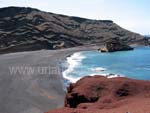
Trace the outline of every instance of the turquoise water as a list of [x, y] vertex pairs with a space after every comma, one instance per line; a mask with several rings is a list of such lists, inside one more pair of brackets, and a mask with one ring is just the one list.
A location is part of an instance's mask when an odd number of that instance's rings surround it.
[[136, 79], [146, 80], [150, 80], [150, 47], [139, 47], [137, 48], [136, 48], [132, 51], [125, 51], [110, 53], [101, 53], [97, 51], [85, 51], [76, 53], [67, 58], [67, 62], [66, 63], [68, 67], [63, 73], [64, 77], [72, 82], [75, 82], [82, 77], [86, 76], [87, 75], [98, 75], [100, 74], [104, 76], [111, 74], [115, 74], [112, 76], [123, 76]]

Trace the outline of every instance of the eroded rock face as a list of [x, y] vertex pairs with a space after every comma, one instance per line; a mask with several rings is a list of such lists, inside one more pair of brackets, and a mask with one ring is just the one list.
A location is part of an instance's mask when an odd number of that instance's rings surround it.
[[31, 8], [17, 7], [10, 7], [6, 8], [0, 8], [0, 53], [14, 52], [19, 51], [26, 51], [44, 49], [57, 49], [73, 47], [84, 45], [96, 44], [100, 44], [111, 38], [118, 37], [124, 41], [124, 43], [130, 44], [143, 45], [148, 45], [148, 40], [144, 38], [144, 37], [140, 35], [126, 30], [120, 27], [112, 21], [110, 20], [93, 20], [77, 17], [73, 17], [44, 12], [36, 9]]
[[65, 107], [57, 110], [53, 110], [46, 113], [115, 113], [127, 113], [125, 112], [145, 113], [150, 111], [150, 81], [135, 80], [131, 79], [118, 77], [119, 78], [108, 78], [100, 76], [95, 76], [93, 77], [87, 77], [83, 78], [76, 83], [75, 84], [71, 84], [69, 88], [68, 87], [68, 92], [66, 96]]
[[109, 52], [122, 51], [133, 50], [133, 48], [123, 42], [123, 41], [118, 38], [111, 38], [113, 39], [109, 39], [108, 42], [107, 40], [103, 48], [100, 49], [101, 52]]

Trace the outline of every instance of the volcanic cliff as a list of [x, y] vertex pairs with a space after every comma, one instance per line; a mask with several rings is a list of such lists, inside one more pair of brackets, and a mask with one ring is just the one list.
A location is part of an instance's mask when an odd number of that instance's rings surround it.
[[94, 76], [92, 77], [88, 76], [83, 78], [76, 83], [75, 84], [71, 84], [69, 88], [68, 87], [68, 92], [66, 96], [65, 107], [56, 110], [52, 110], [45, 113], [149, 113], [150, 109], [150, 82], [148, 81], [137, 80], [119, 77], [117, 78], [108, 78], [100, 76]]
[[128, 44], [131, 45], [149, 45], [148, 39], [145, 38], [139, 34], [134, 33], [124, 29], [119, 26], [112, 21], [110, 20], [92, 20], [78, 17], [74, 17], [56, 14], [45, 12], [35, 9], [31, 8], [19, 7], [7, 7], [5, 8], [0, 8], [0, 53], [12, 52], [23, 51], [35, 50], [46, 49], [56, 49], [72, 47], [84, 45], [97, 44], [101, 44], [107, 40], [111, 38], [120, 38], [123, 42]]

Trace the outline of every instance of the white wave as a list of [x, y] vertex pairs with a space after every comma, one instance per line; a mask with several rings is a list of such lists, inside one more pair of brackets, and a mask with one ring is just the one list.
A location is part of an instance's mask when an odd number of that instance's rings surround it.
[[63, 72], [63, 77], [73, 83], [80, 79], [81, 78], [77, 78], [69, 77], [69, 74], [74, 71], [74, 70], [77, 66], [81, 65], [82, 60], [86, 57], [84, 56], [79, 52], [78, 52], [76, 53], [75, 53], [69, 57], [67, 57], [68, 68]]
[[104, 76], [108, 78], [123, 77], [125, 76], [123, 75], [116, 74], [108, 73], [99, 74], [97, 73], [94, 73], [90, 74], [90, 76], [101, 75], [99, 76]]
[[98, 72], [107, 70], [105, 69], [107, 68], [98, 67], [94, 68], [91, 68], [91, 71]]
[[106, 75], [107, 78], [111, 78], [120, 77], [124, 77], [124, 75], [114, 74], [110, 74]]
[[64, 75], [64, 78], [70, 82], [72, 83], [76, 83], [77, 81], [81, 79], [81, 77], [75, 78]]

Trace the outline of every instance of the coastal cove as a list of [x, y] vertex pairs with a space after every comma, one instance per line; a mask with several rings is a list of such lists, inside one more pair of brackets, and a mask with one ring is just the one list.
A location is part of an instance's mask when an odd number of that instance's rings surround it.
[[95, 51], [86, 51], [76, 52], [73, 54], [67, 57], [66, 59], [67, 60], [62, 63], [63, 71], [63, 76], [65, 79], [65, 84], [69, 82], [67, 81], [74, 83], [83, 77], [88, 75], [92, 76], [95, 75], [99, 75], [108, 76], [109, 78], [114, 77], [118, 77], [118, 76], [131, 78], [133, 79], [146, 80], [150, 80], [149, 71], [150, 73], [150, 58], [149, 60], [150, 52], [150, 47], [137, 47], [132, 51], [125, 51], [109, 53], [102, 53], [98, 51], [94, 50]]
[[150, 34], [149, 27], [150, 27], [148, 11], [150, 2], [146, 1], [109, 1], [98, 0], [60, 1], [33, 1], [12, 1], [4, 2], [2, 0], [0, 10], [0, 106], [0, 113], [150, 113]]
[[[83, 52], [85, 55], [86, 51], [88, 54], [93, 56], [95, 52], [99, 55], [101, 55], [102, 54], [96, 50], [101, 46], [82, 46], [78, 47], [72, 48], [57, 50], [43, 50], [27, 52], [22, 52], [6, 54], [0, 55], [1, 64], [0, 62], [1, 69], [1, 73], [0, 75], [2, 81], [6, 81], [7, 80], [8, 82], [1, 82], [1, 89], [4, 91], [2, 92], [1, 93], [0, 101], [1, 103], [5, 101], [7, 102], [1, 107], [0, 113], [5, 111], [5, 109], [9, 109], [11, 111], [7, 113], [21, 113], [22, 109], [21, 110], [22, 106], [26, 109], [24, 112], [30, 111], [34, 111], [38, 113], [44, 112], [49, 110], [59, 108], [64, 106], [64, 102], [66, 93], [63, 88], [64, 84], [63, 82], [64, 78], [62, 76], [64, 72], [67, 68], [62, 67], [62, 62], [64, 62], [66, 58], [70, 58], [69, 55], [71, 56], [71, 61], [75, 59], [79, 62], [78, 63], [78, 64], [82, 64], [81, 66], [83, 66], [84, 60], [89, 57], [84, 57]], [[20, 75], [19, 73], [12, 76], [9, 71], [9, 66], [21, 66], [19, 65], [34, 66], [49, 66], [53, 67], [54, 71], [57, 70], [55, 74], [52, 72], [49, 73], [41, 76], [40, 74], [34, 74], [29, 76], [25, 75]], [[79, 71], [77, 73], [85, 76], [90, 74], [85, 74], [85, 71], [83, 69]], [[123, 53], [121, 52], [116, 52], [114, 53], [103, 53], [107, 55]], [[103, 70], [109, 70], [106, 68], [107, 69], [102, 68], [97, 68], [96, 71]], [[149, 54], [148, 48], [146, 46], [145, 50], [148, 51], [144, 54]], [[10, 98], [6, 101], [4, 97], [9, 97], [10, 95]], [[8, 100], [10, 103], [11, 107], [7, 105]], [[101, 62], [100, 64], [99, 62], [99, 67], [103, 67]], [[22, 104], [17, 104], [17, 108], [15, 107], [17, 102], [19, 102]], [[22, 91], [18, 94], [18, 89]], [[75, 65], [76, 63], [71, 63], [72, 65], [71, 66]], [[7, 91], [11, 91], [13, 93], [8, 93]], [[72, 72], [75, 72], [74, 67]], [[7, 87], [8, 87], [7, 90], [3, 90]], [[124, 54], [128, 51], [126, 51], [123, 52]], [[133, 51], [129, 51], [127, 52], [135, 52]], [[72, 60], [72, 55], [74, 56]], [[87, 64], [91, 64], [93, 63], [89, 63]], [[80, 65], [76, 65], [76, 66], [80, 66]], [[101, 71], [102, 73], [105, 71]], [[30, 98], [33, 97], [34, 95], [34, 98]], [[29, 102], [27, 101], [30, 100]]]

